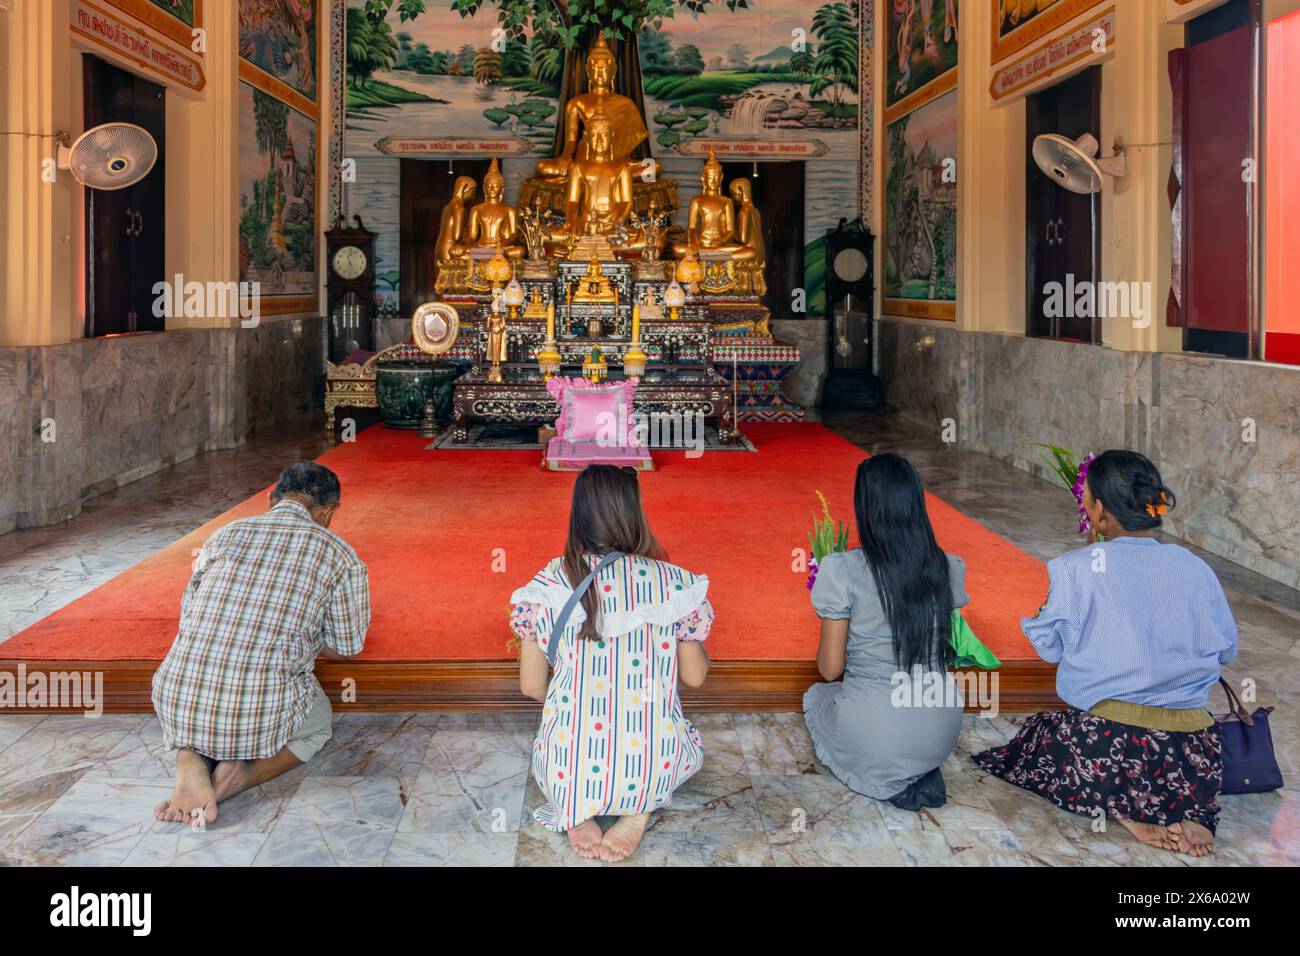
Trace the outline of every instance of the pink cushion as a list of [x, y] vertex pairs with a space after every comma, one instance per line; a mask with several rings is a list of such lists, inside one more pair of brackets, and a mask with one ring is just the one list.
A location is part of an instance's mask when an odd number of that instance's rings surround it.
[[[631, 429], [636, 381], [594, 383], [584, 378], [564, 378], [556, 376], [547, 383], [547, 389], [560, 406], [561, 412], [555, 423], [557, 438], [574, 442], [604, 440], [619, 444], [626, 443], [620, 429]], [[623, 416], [619, 417], [619, 405], [623, 405]]]
[[649, 452], [644, 446], [609, 447], [592, 442], [569, 442], [556, 438], [549, 442], [543, 460], [543, 467], [555, 471], [581, 470], [591, 464], [629, 465], [640, 470], [654, 470], [654, 464]]

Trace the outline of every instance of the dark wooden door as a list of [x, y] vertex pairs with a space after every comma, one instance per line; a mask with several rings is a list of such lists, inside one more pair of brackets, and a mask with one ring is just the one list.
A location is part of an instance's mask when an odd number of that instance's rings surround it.
[[[1032, 156], [1032, 143], [1039, 134], [1056, 133], [1073, 140], [1088, 132], [1100, 141], [1100, 67], [1092, 67], [1027, 98], [1026, 123], [1026, 251], [1027, 255], [1026, 334], [1092, 341], [1094, 324], [1091, 316], [1075, 314], [1065, 293], [1082, 282], [1094, 282], [1099, 266], [1100, 196], [1079, 195], [1062, 188], [1039, 169]], [[1049, 315], [1048, 297], [1057, 291], [1066, 313], [1057, 317]]]
[[155, 283], [165, 280], [165, 88], [86, 54], [83, 66], [84, 124], [88, 128], [110, 122], [131, 122], [146, 129], [157, 142], [158, 158], [148, 175], [140, 182], [121, 190], [86, 189], [85, 210], [86, 246], [86, 335], [91, 336], [141, 331], [161, 331], [165, 326], [165, 317], [154, 315]]
[[774, 318], [805, 318], [804, 314], [795, 314], [792, 307], [794, 289], [804, 288], [804, 234], [805, 162], [765, 162], [757, 164], [758, 176], [753, 176], [755, 165], [751, 162], [723, 162], [724, 189], [728, 190], [732, 180], [739, 177], [748, 178], [751, 182], [754, 202], [762, 218], [766, 253], [765, 279], [769, 290], [764, 301]]
[[454, 181], [460, 176], [470, 176], [480, 185], [472, 203], [482, 202], [482, 181], [490, 166], [490, 160], [455, 160], [450, 163], [436, 160], [402, 159], [400, 163], [400, 274], [399, 305], [402, 316], [411, 316], [418, 305], [433, 298], [436, 275], [435, 247], [442, 210], [450, 199]]

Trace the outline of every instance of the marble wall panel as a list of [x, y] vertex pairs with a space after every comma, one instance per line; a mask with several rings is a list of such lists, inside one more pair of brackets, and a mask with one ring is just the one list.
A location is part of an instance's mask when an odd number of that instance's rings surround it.
[[[82, 500], [207, 450], [237, 446], [252, 428], [320, 409], [323, 390], [324, 325], [321, 319], [268, 321], [253, 329], [180, 330], [164, 333], [79, 341], [60, 346], [0, 349], [0, 531], [60, 522], [78, 513]], [[56, 441], [41, 442], [39, 427], [43, 419], [54, 420]]]
[[878, 328], [878, 364], [891, 406], [902, 416], [939, 432], [944, 409], [958, 407], [960, 443], [1053, 481], [1030, 442], [1051, 441], [1081, 453], [1115, 447], [1133, 448], [1151, 457], [1180, 499], [1165, 525], [1171, 533], [1291, 587], [1300, 587], [1300, 456], [1300, 369], [1188, 354], [1136, 353], [995, 333], [975, 333], [883, 318]]

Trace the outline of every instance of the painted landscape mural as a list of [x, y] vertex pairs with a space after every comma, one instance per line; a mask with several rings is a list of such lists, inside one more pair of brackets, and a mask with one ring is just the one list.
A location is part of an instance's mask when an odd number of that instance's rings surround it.
[[153, 4], [167, 13], [191, 27], [195, 26], [195, 0], [150, 0]]
[[524, 40], [501, 37], [494, 9], [464, 18], [449, 7], [404, 0], [348, 0], [346, 60], [347, 151], [349, 156], [386, 155], [379, 146], [385, 138], [451, 136], [466, 138], [511, 134], [527, 143], [529, 152], [544, 156], [551, 151], [565, 49], [553, 32], [537, 28]]
[[[825, 267], [822, 236], [843, 218], [855, 219], [858, 188], [859, 0], [819, 3], [802, 0], [676, 0], [673, 15], [636, 33], [651, 151], [680, 186], [681, 216], [698, 187], [701, 139], [805, 143], [805, 280], [809, 313], [822, 310]], [[347, 0], [345, 154], [387, 185], [399, 181], [397, 140], [516, 139], [515, 156], [502, 162], [510, 199], [538, 157], [551, 154], [566, 52], [552, 0], [513, 0], [503, 7], [519, 31], [502, 29], [502, 4], [486, 0]], [[383, 236], [400, 228], [400, 195], [392, 187], [376, 188], [373, 181], [350, 186], [349, 208]], [[397, 257], [378, 265], [393, 284], [376, 292], [381, 315], [396, 307]]]
[[887, 127], [885, 159], [885, 239], [884, 248], [885, 296], [893, 298], [938, 301], [956, 301], [956, 238], [957, 194], [955, 164], [957, 145], [957, 95], [954, 91], [919, 108]]
[[239, 0], [239, 55], [246, 60], [312, 101], [316, 101], [317, 85], [317, 0]]
[[316, 125], [311, 119], [243, 81], [239, 85], [240, 119], [239, 185], [240, 189], [239, 247], [240, 280], [261, 282], [262, 297], [315, 294], [316, 229], [315, 225]]

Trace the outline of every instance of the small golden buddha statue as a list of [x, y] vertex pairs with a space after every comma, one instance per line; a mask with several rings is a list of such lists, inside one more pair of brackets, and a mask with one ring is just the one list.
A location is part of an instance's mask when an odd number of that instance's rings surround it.
[[586, 274], [578, 279], [577, 287], [572, 296], [572, 301], [578, 303], [617, 303], [617, 292], [604, 272], [599, 259], [594, 256], [589, 261]]
[[756, 250], [736, 240], [736, 215], [733, 201], [722, 193], [723, 170], [711, 148], [701, 174], [702, 193], [691, 200], [689, 209], [686, 241], [677, 243], [673, 247], [674, 257], [680, 259], [709, 252], [727, 253], [733, 261], [753, 260]]
[[525, 308], [523, 313], [524, 317], [529, 319], [546, 318], [548, 313], [548, 304], [543, 300], [540, 287], [534, 285], [528, 303]]
[[614, 55], [601, 32], [587, 55], [586, 66], [588, 92], [569, 98], [564, 111], [565, 143], [559, 156], [539, 161], [535, 169], [538, 176], [558, 180], [568, 177], [573, 161], [592, 158], [591, 120], [598, 113], [603, 113], [613, 126], [608, 161], [627, 163], [633, 150], [648, 138], [648, 132], [640, 110], [631, 99], [613, 90], [617, 67]]
[[460, 176], [453, 185], [452, 198], [441, 211], [439, 231], [435, 244], [435, 259], [440, 262], [465, 256], [469, 251], [467, 225], [467, 216], [468, 204], [473, 198], [478, 186], [470, 176]]
[[484, 201], [476, 205], [470, 210], [466, 232], [466, 246], [471, 247], [497, 247], [509, 259], [522, 259], [527, 250], [520, 242], [519, 219], [516, 210], [502, 201], [505, 193], [505, 181], [499, 169], [497, 160], [493, 157], [489, 170], [483, 180]]

